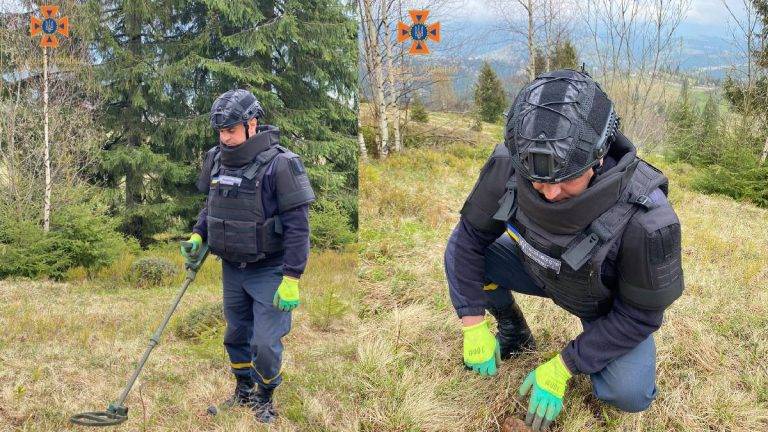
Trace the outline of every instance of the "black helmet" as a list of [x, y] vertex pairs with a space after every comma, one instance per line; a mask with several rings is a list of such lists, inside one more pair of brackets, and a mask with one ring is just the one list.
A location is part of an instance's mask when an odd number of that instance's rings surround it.
[[520, 91], [507, 114], [505, 143], [512, 155], [512, 161], [516, 169], [523, 177], [535, 182], [557, 183], [579, 176], [605, 155], [617, 129], [619, 120], [612, 103], [602, 89], [586, 72], [564, 69], [542, 74]]
[[231, 126], [238, 123], [243, 123], [247, 130], [247, 121], [254, 117], [258, 119], [264, 115], [264, 111], [256, 97], [249, 91], [242, 89], [237, 89], [228, 91], [219, 96], [213, 103], [210, 114], [210, 120], [212, 128], [216, 130]]

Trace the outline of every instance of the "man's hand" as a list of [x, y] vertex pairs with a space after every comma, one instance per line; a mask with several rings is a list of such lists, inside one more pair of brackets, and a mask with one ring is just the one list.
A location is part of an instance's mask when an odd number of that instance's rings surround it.
[[198, 253], [200, 250], [203, 241], [201, 236], [197, 233], [193, 233], [189, 238], [188, 242], [192, 244], [192, 248], [186, 249], [183, 244], [180, 247], [181, 255], [184, 257], [187, 264], [193, 264], [198, 258]]
[[484, 319], [476, 324], [465, 326], [462, 329], [464, 335], [463, 346], [463, 355], [465, 365], [481, 375], [486, 376], [496, 375], [497, 371], [497, 366], [500, 361], [500, 352], [497, 340], [490, 331], [488, 327], [488, 321]]
[[299, 289], [298, 285], [299, 279], [287, 276], [283, 276], [283, 279], [276, 292], [273, 299], [273, 306], [283, 311], [290, 311], [299, 306]]
[[546, 430], [559, 414], [563, 407], [563, 398], [568, 381], [572, 376], [562, 360], [560, 353], [550, 360], [542, 364], [528, 374], [524, 382], [519, 389], [519, 396], [524, 397], [532, 387], [531, 396], [529, 400], [528, 412], [526, 416], [526, 425], [530, 426], [534, 431], [541, 431]]

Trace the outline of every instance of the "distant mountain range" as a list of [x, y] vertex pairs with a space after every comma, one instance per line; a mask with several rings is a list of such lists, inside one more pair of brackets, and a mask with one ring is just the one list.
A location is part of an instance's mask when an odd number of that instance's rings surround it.
[[[492, 22], [441, 22], [443, 42], [429, 44], [434, 54], [422, 58], [421, 62], [432, 65], [447, 62], [457, 65], [458, 70], [455, 80], [456, 91], [460, 94], [469, 89], [474, 81], [483, 62], [488, 60], [502, 80], [507, 81], [523, 73], [527, 58], [525, 42], [518, 37], [517, 41], [513, 40], [508, 31], [504, 31]], [[676, 34], [679, 53], [676, 57], [679, 61], [678, 70], [683, 73], [716, 79], [722, 79], [737, 59], [735, 47], [728, 29], [725, 24], [705, 25], [684, 22], [678, 27]], [[577, 50], [583, 55], [585, 48], [576, 43]]]

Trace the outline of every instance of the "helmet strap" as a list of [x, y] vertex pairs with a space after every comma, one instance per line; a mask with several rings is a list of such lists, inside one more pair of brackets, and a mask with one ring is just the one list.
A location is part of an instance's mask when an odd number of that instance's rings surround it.
[[249, 126], [247, 121], [245, 122], [243, 122], [243, 124], [245, 131], [245, 137], [247, 141], [249, 138]]

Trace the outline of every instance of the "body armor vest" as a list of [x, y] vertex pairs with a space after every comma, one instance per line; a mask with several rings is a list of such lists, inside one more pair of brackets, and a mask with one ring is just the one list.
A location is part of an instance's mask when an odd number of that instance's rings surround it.
[[[516, 242], [518, 246], [517, 253], [529, 274], [541, 285], [548, 296], [559, 306], [582, 319], [591, 320], [603, 315], [611, 308], [614, 292], [604, 285], [602, 275], [603, 263], [611, 250], [615, 254], [626, 225], [637, 211], [645, 211], [655, 206], [648, 196], [658, 187], [666, 194], [668, 182], [661, 172], [640, 159], [636, 159], [628, 168], [627, 182], [617, 191], [618, 200], [606, 205], [607, 209], [598, 215], [583, 229], [573, 229], [569, 232], [557, 232], [553, 229], [546, 230], [536, 220], [544, 223], [549, 216], [544, 208], [531, 210], [531, 213], [541, 210], [539, 214], [528, 214], [519, 207], [519, 193], [536, 193], [530, 184], [523, 184], [516, 173], [510, 178], [494, 219], [505, 221], [507, 232]], [[528, 187], [525, 191], [518, 190], [519, 179], [521, 188]], [[580, 196], [568, 200], [579, 200]]]
[[262, 199], [262, 181], [269, 165], [278, 154], [288, 152], [284, 147], [276, 145], [260, 152], [253, 161], [240, 168], [231, 168], [220, 163], [220, 151], [216, 152], [210, 176], [210, 186], [207, 205], [207, 215], [208, 243], [212, 252], [223, 259], [234, 262], [253, 262], [261, 260], [268, 254], [283, 251], [282, 226], [278, 216], [266, 217]]

